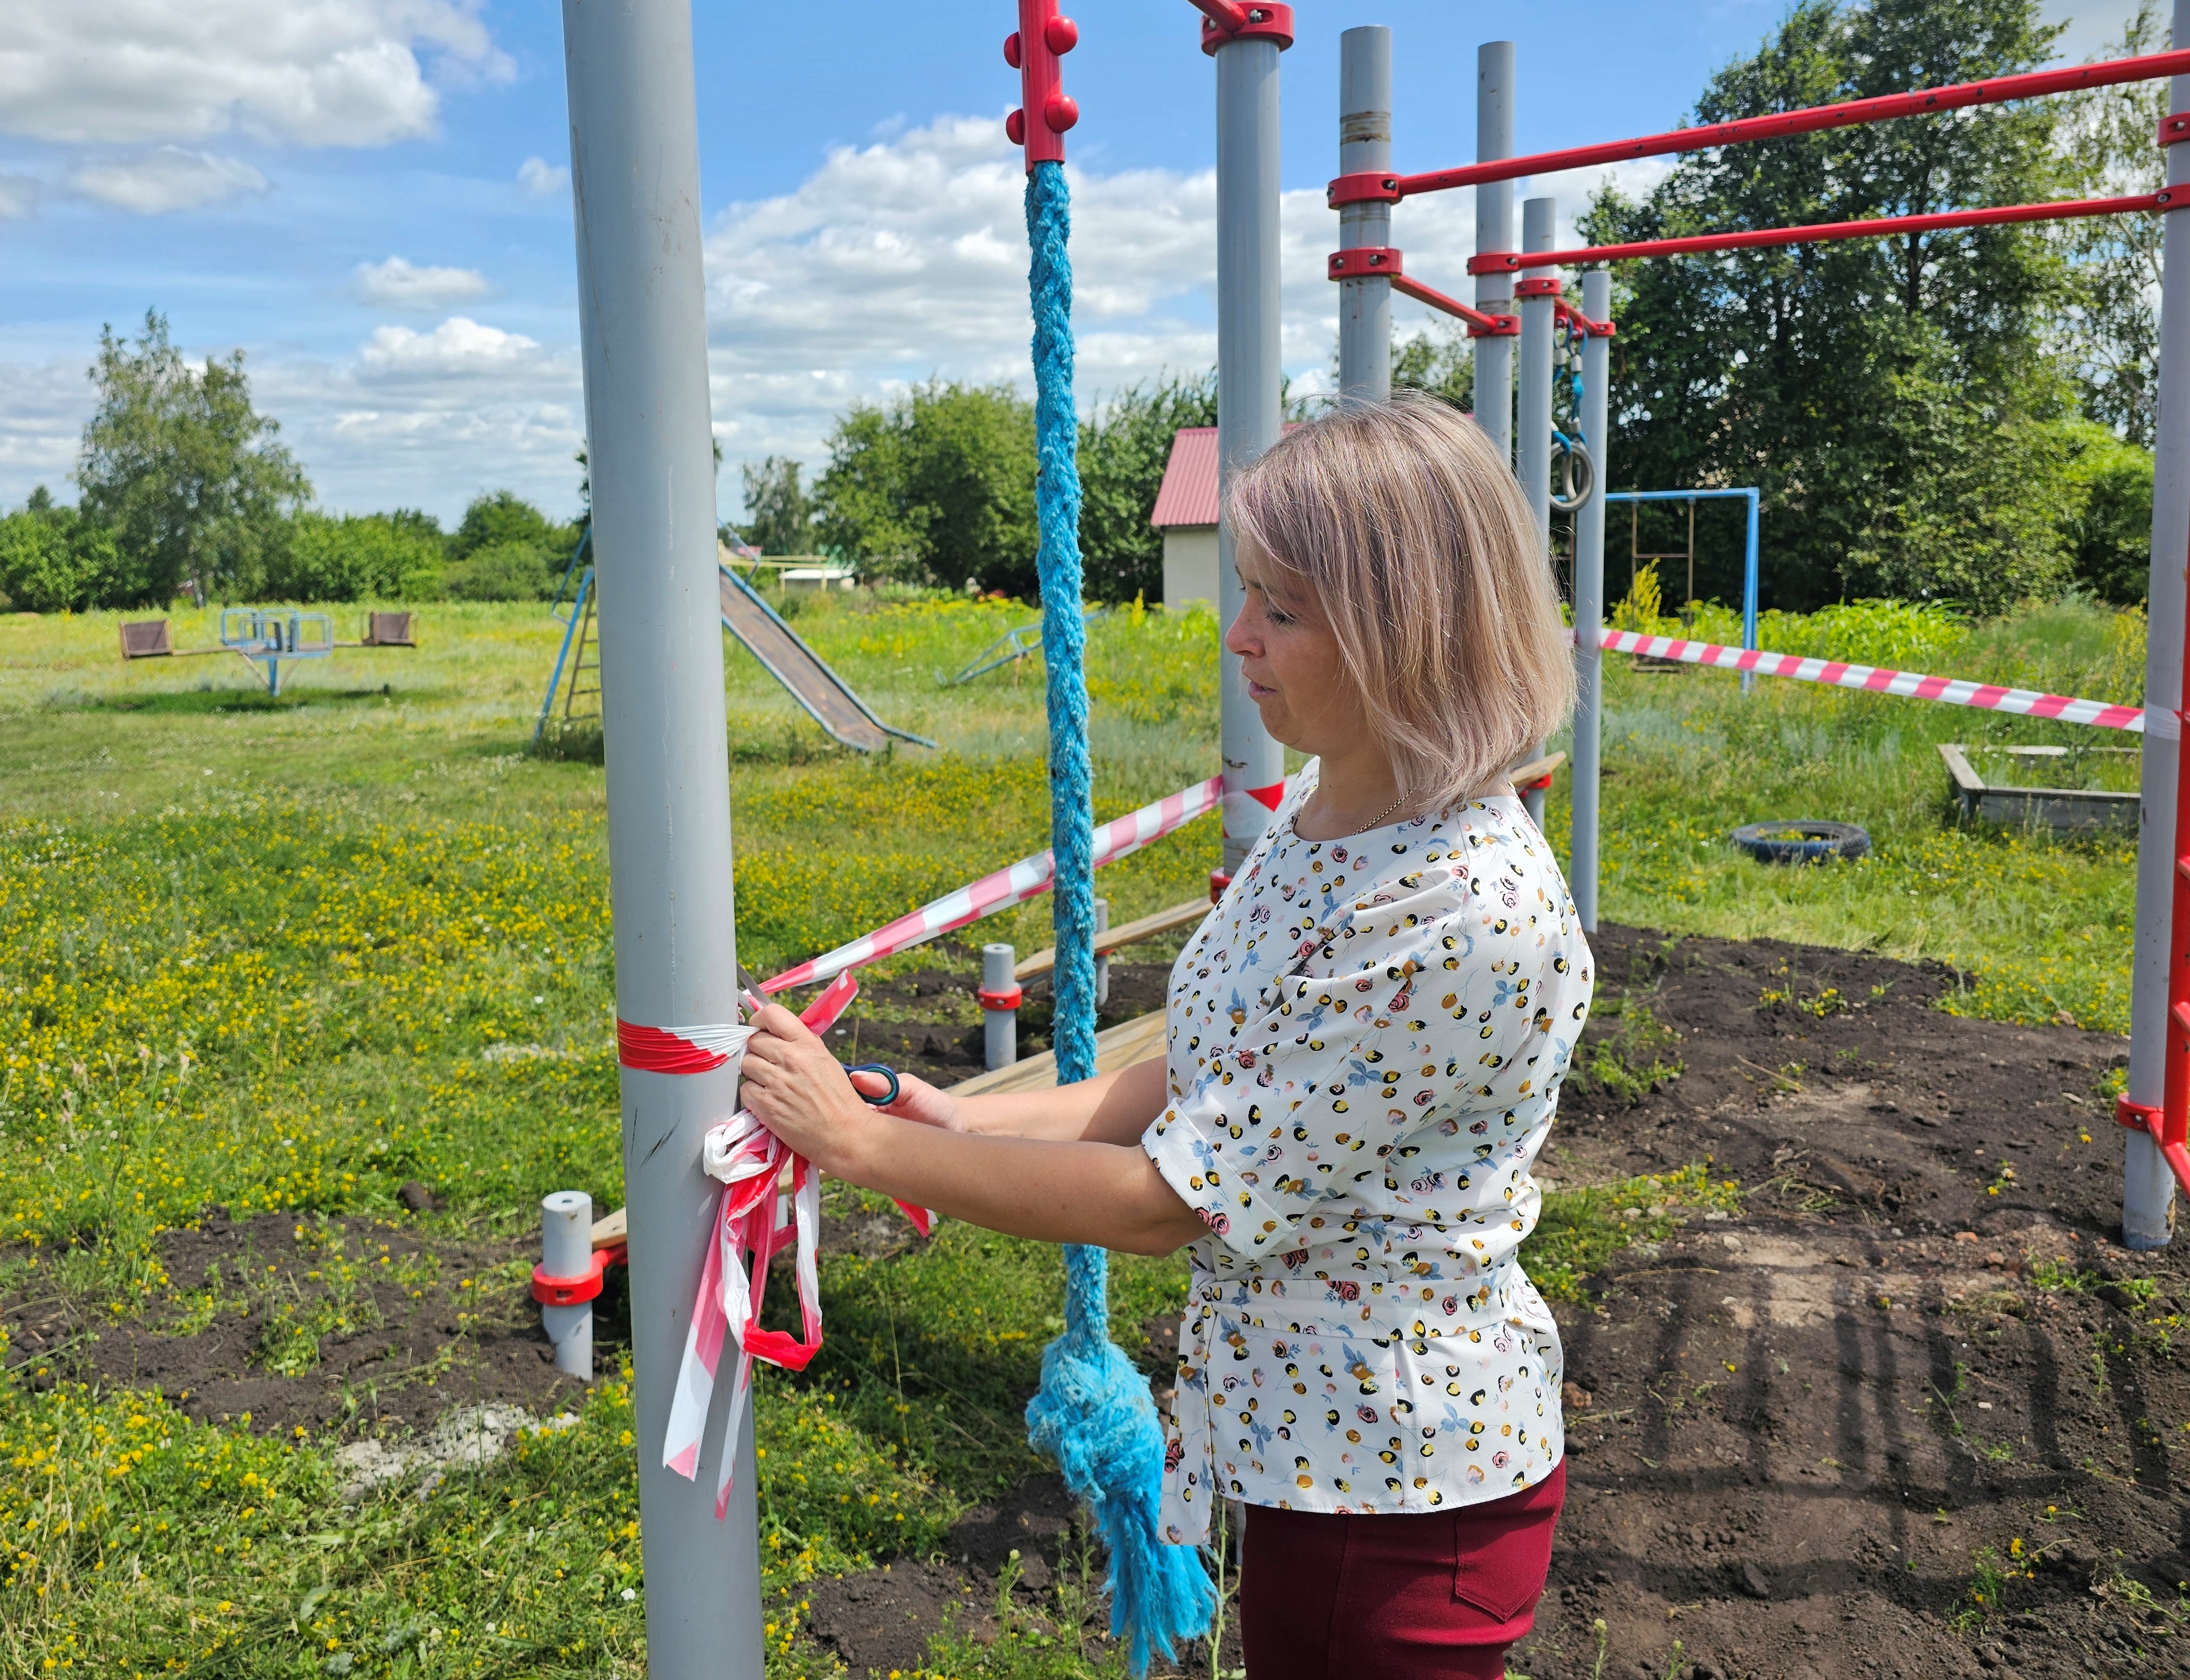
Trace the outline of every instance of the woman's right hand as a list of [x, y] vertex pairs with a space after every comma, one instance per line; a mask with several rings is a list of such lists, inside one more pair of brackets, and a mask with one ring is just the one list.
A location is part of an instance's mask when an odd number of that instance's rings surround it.
[[[946, 1131], [963, 1132], [971, 1130], [962, 1105], [955, 1098], [922, 1079], [908, 1074], [899, 1075], [899, 1096], [895, 1101], [879, 1109], [880, 1112]], [[885, 1076], [872, 1073], [854, 1073], [849, 1077], [862, 1096], [879, 1095], [888, 1087]]]

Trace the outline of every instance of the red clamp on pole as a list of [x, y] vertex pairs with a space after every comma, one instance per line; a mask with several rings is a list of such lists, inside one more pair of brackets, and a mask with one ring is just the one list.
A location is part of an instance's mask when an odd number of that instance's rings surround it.
[[977, 989], [975, 996], [981, 1007], [987, 1011], [1013, 1012], [1020, 1007], [1024, 995], [1024, 988], [1015, 983], [1007, 990], [992, 990], [984, 987]]
[[1329, 277], [1334, 281], [1363, 277], [1397, 278], [1404, 275], [1404, 253], [1396, 247], [1359, 247], [1332, 253], [1329, 258]]
[[1563, 282], [1555, 275], [1532, 275], [1522, 279], [1514, 285], [1513, 294], [1517, 298], [1540, 297], [1561, 298], [1563, 290]]
[[[2117, 1098], [2116, 1116], [2118, 1124], [2130, 1130], [2145, 1132], [2153, 1138], [2168, 1166], [2186, 1195], [2190, 1195], [2190, 1126], [2186, 1126], [2185, 1116], [2179, 1112], [2170, 1120], [2164, 1108], [2132, 1103], [2125, 1096]], [[2176, 1024], [2180, 1029], [2183, 1024], [2179, 1020]]]
[[1232, 877], [1228, 872], [1221, 869], [1210, 871], [1210, 900], [1212, 905], [1221, 901], [1223, 894], [1231, 883]]
[[1232, 0], [1190, 0], [1203, 14], [1200, 44], [1205, 54], [1213, 56], [1221, 47], [1240, 39], [1274, 39], [1280, 51], [1290, 48], [1294, 40], [1294, 14], [1291, 5], [1266, 3], [1242, 4]]
[[1370, 173], [1342, 175], [1333, 179], [1326, 187], [1327, 206], [1334, 210], [1357, 202], [1398, 202], [1404, 196], [1397, 173]]
[[531, 1280], [531, 1294], [536, 1302], [545, 1306], [573, 1306], [596, 1298], [602, 1291], [604, 1270], [610, 1265], [625, 1263], [628, 1246], [620, 1244], [593, 1251], [590, 1271], [577, 1277], [558, 1277], [547, 1274], [543, 1266], [535, 1266]]
[[1020, 28], [1007, 37], [1003, 48], [1006, 63], [1020, 72], [1022, 104], [1007, 117], [1007, 133], [1013, 144], [1024, 146], [1028, 170], [1044, 162], [1063, 162], [1064, 156], [1064, 134], [1079, 121], [1079, 106], [1062, 88], [1060, 58], [1076, 46], [1080, 35], [1075, 23], [1058, 12], [1057, 0], [1019, 0]]
[[2157, 126], [2157, 145], [2163, 149], [2190, 138], [2190, 113], [2173, 113], [2163, 117]]

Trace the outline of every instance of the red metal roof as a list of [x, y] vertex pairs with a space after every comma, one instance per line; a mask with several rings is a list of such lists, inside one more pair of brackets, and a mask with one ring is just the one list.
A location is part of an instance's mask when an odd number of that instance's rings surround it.
[[1217, 429], [1212, 426], [1177, 429], [1151, 519], [1154, 527], [1213, 526], [1218, 523], [1218, 468]]
[[[1219, 462], [1217, 427], [1195, 427], [1177, 429], [1149, 523], [1156, 528], [1215, 526], [1219, 521]], [[1302, 423], [1286, 422], [1283, 429], [1288, 433]]]

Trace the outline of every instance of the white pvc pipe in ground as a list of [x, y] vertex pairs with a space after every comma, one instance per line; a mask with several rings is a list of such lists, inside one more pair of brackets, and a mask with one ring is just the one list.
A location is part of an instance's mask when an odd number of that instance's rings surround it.
[[[1016, 1007], [991, 1007], [984, 1003], [984, 1068], [992, 1071], [1014, 1064], [1017, 1059], [1016, 1032], [1018, 1016]], [[987, 943], [983, 947], [983, 991], [1003, 996], [1018, 992], [1014, 973], [1016, 962], [1014, 947], [1007, 943]]]
[[[2190, 557], [2190, 219], [2177, 212], [2164, 218], [2164, 258], [2145, 695], [2147, 712], [2140, 786], [2142, 808], [2132, 968], [2131, 1044], [2125, 1096], [2132, 1102], [2156, 1107], [2163, 1104], [2169, 1002], [2170, 939], [2177, 844], [2176, 828], [2185, 621], [2186, 557]], [[2157, 1249], [2170, 1240], [2174, 1224], [2175, 1183], [2153, 1139], [2142, 1132], [2125, 1131], [2123, 1211], [2124, 1240], [2131, 1249]], [[2190, 182], [2190, 143], [2167, 147], [2167, 184], [2173, 188]], [[2170, 82], [2168, 111], [2190, 110], [2190, 76]], [[2190, 41], [2190, 0], [2176, 0], [2173, 39]]]
[[[625, 1022], [676, 1031], [738, 1020], [731, 838], [694, 72], [689, 0], [564, 0], [572, 191], [596, 563], [616, 1010]], [[621, 1070], [641, 1536], [650, 1680], [759, 1680], [763, 1671], [752, 1413], [738, 1440], [704, 1451], [691, 1481], [663, 1465], [664, 1436], [718, 1196], [700, 1168], [703, 1132], [737, 1110], [735, 1064], [701, 1074]], [[726, 1521], [713, 1513], [719, 1450], [740, 1455]], [[733, 1384], [718, 1383], [707, 1441], [715, 1444]]]
[[[1216, 48], [1218, 370], [1218, 433], [1220, 491], [1282, 436], [1279, 46], [1274, 39], [1229, 40]], [[1220, 649], [1220, 746], [1223, 780], [1222, 872], [1228, 878], [1260, 837], [1284, 780], [1284, 749], [1268, 735], [1247, 690], [1238, 656]], [[1243, 604], [1228, 521], [1219, 521], [1218, 574], [1220, 624], [1228, 630]], [[1107, 997], [1107, 962], [1098, 962], [1098, 1003]]]
[[[584, 1275], [592, 1268], [592, 1200], [585, 1192], [559, 1191], [542, 1200], [542, 1269], [553, 1278], [572, 1278]], [[593, 1340], [594, 1303], [589, 1300], [570, 1306], [542, 1305], [542, 1325], [554, 1348], [554, 1368], [589, 1384], [593, 1377]]]

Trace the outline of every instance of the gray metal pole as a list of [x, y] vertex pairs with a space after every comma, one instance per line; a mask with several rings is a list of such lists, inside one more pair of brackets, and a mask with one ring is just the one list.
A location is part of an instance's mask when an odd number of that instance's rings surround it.
[[[1274, 39], [1230, 40], [1216, 49], [1218, 349], [1218, 431], [1221, 488], [1282, 436], [1280, 179], [1280, 48]], [[1262, 832], [1284, 787], [1284, 748], [1268, 735], [1247, 689], [1238, 656], [1220, 647], [1220, 751], [1223, 780], [1222, 873], [1228, 877], [1238, 868]], [[1244, 604], [1228, 521], [1219, 522], [1218, 585], [1220, 623], [1227, 631]]]
[[[1342, 32], [1340, 173], [1346, 174], [1384, 171], [1391, 168], [1391, 29], [1382, 26], [1364, 26]], [[1340, 390], [1343, 398], [1380, 402], [1389, 398], [1391, 353], [1390, 282], [1387, 278], [1364, 275], [1340, 281]], [[1388, 247], [1391, 242], [1391, 205], [1381, 202], [1359, 202], [1341, 207], [1340, 248]]]
[[[2190, 222], [2179, 213], [2165, 218], [2147, 644], [2136, 904], [2132, 970], [2131, 1041], [2125, 1095], [2132, 1102], [2158, 1107], [2163, 1101], [2175, 862], [2186, 593], [2186, 555], [2190, 553]], [[2155, 1249], [2171, 1240], [2176, 1185], [2150, 1136], [2125, 1129], [2123, 1211], [2124, 1240], [2131, 1249]], [[2168, 185], [2190, 184], [2190, 145], [2167, 148]], [[2170, 111], [2190, 109], [2190, 77], [2177, 77], [2170, 83]], [[2190, 0], [2176, 0], [2173, 39], [2190, 41]]]
[[[1519, 378], [1516, 400], [1516, 468], [1534, 515], [1540, 553], [1549, 566], [1555, 299], [1548, 294], [1524, 297], [1520, 304]], [[1523, 244], [1525, 253], [1554, 249], [1557, 204], [1548, 196], [1528, 199], [1523, 206]], [[1545, 793], [1540, 789], [1523, 794], [1524, 807], [1540, 830], [1543, 824]]]
[[[736, 1022], [738, 996], [694, 72], [689, 0], [565, 0], [563, 9], [597, 585], [617, 1015], [625, 1021], [668, 1030]], [[750, 1410], [726, 1521], [714, 1518], [721, 1429], [732, 1389], [725, 1365], [695, 1481], [662, 1465], [665, 1430], [718, 1197], [699, 1164], [703, 1132], [737, 1109], [734, 1064], [688, 1076], [623, 1069], [621, 1082], [649, 1673], [654, 1680], [760, 1680], [763, 1665]]]
[[[1582, 429], [1597, 463], [1595, 487], [1577, 514], [1573, 595], [1577, 687], [1570, 773], [1571, 831], [1569, 882], [1583, 929], [1592, 934], [1597, 930], [1597, 912], [1603, 657], [1599, 643], [1604, 605], [1603, 550], [1608, 469], [1608, 399], [1609, 339], [1591, 336], [1584, 345]], [[1609, 319], [1612, 282], [1608, 270], [1597, 268], [1583, 277], [1583, 313], [1595, 321]]]
[[[1512, 41], [1486, 43], [1478, 48], [1476, 159], [1479, 162], [1502, 160], [1514, 156], [1513, 88], [1515, 50]], [[1474, 339], [1474, 409], [1478, 422], [1506, 462], [1512, 460], [1512, 338], [1488, 337]], [[1512, 181], [1478, 184], [1474, 190], [1477, 253], [1510, 252], [1513, 243]], [[1475, 288], [1475, 307], [1487, 313], [1505, 315], [1512, 310], [1512, 277], [1508, 272], [1478, 275]]]

